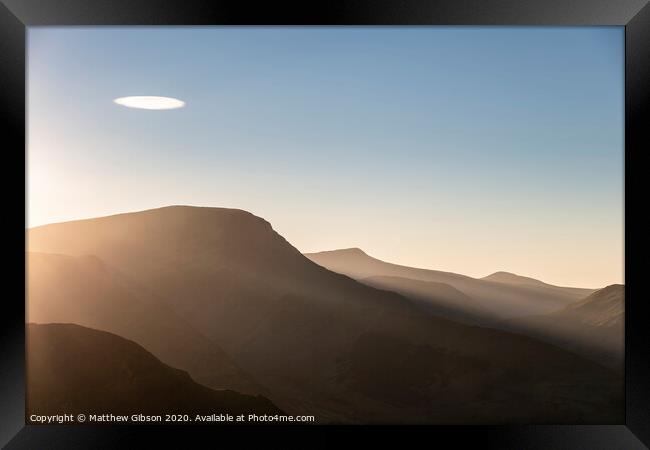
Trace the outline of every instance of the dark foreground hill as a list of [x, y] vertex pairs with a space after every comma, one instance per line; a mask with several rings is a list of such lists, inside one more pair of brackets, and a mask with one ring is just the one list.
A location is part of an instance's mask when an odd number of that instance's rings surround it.
[[147, 415], [164, 414], [281, 414], [280, 410], [265, 398], [245, 395], [226, 390], [216, 391], [195, 383], [186, 372], [171, 367], [163, 363], [137, 344], [113, 334], [71, 324], [27, 324], [26, 337], [27, 347], [26, 351], [27, 387], [26, 416], [33, 414], [45, 415], [64, 414], [112, 414], [129, 415], [141, 413]]
[[379, 423], [615, 423], [623, 421], [623, 379], [616, 373], [571, 353], [521, 335], [462, 324], [428, 314], [405, 297], [365, 285], [313, 263], [275, 232], [267, 221], [240, 210], [214, 208], [170, 207], [150, 211], [50, 225], [30, 230], [28, 240], [30, 251], [62, 253], [74, 256], [94, 254], [138, 282], [209, 339], [217, 343], [244, 370], [269, 389], [269, 398], [286, 412], [314, 414], [318, 422]]
[[214, 389], [232, 389], [242, 393], [263, 394], [265, 390], [247, 374], [243, 372], [217, 344], [206, 337], [174, 312], [165, 302], [160, 300], [148, 289], [95, 256], [71, 256], [58, 254], [29, 252], [27, 256], [27, 292], [26, 313], [28, 322], [43, 323], [72, 323], [117, 334], [141, 345], [165, 363], [186, 371], [198, 382]]

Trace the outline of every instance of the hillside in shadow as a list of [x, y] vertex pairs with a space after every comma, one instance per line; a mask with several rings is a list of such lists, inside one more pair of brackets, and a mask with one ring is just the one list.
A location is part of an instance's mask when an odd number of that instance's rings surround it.
[[280, 410], [262, 396], [250, 396], [227, 390], [217, 391], [198, 384], [185, 372], [166, 365], [135, 343], [113, 334], [72, 324], [27, 324], [26, 335], [26, 393], [26, 418], [33, 414], [118, 414], [122, 415], [141, 414], [266, 414], [281, 414]]

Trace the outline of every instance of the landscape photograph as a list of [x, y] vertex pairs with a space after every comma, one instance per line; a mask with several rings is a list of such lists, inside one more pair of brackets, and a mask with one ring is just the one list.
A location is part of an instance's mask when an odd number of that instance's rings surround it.
[[624, 33], [621, 27], [30, 27], [27, 34], [26, 275], [26, 424], [66, 423], [374, 425], [613, 424], [624, 422]]

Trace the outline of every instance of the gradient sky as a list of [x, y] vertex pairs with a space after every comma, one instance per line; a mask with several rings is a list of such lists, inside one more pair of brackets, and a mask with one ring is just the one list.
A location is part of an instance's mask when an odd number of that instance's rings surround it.
[[[624, 36], [622, 27], [566, 28], [479, 27], [281, 28], [188, 28], [109, 27], [31, 28], [28, 32], [28, 226], [177, 204], [242, 208], [267, 219], [279, 233], [303, 252], [356, 246], [385, 261], [481, 276], [504, 269], [560, 285], [596, 287], [623, 281]], [[113, 98], [131, 95], [163, 95], [187, 101], [186, 108], [166, 111], [135, 110], [113, 104]]]

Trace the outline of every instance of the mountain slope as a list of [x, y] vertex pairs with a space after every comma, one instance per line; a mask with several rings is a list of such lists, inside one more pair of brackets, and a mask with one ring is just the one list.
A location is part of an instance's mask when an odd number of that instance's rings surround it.
[[550, 286], [543, 282], [529, 277], [526, 277], [503, 271], [499, 271], [489, 275], [485, 277], [481, 278], [482, 280], [499, 282], [503, 283], [518, 284], [530, 285], [543, 286]]
[[27, 254], [27, 290], [26, 313], [28, 322], [47, 323], [52, 322], [73, 323], [114, 333], [137, 342], [164, 362], [187, 371], [199, 382], [215, 389], [232, 389], [246, 393], [263, 393], [263, 388], [240, 370], [219, 346], [196, 330], [146, 289], [95, 256], [74, 257], [65, 255], [32, 252]]
[[366, 286], [348, 277], [327, 270], [304, 257], [271, 228], [269, 223], [244, 211], [215, 208], [170, 207], [136, 213], [44, 226], [29, 231], [29, 250], [81, 255], [93, 253], [144, 285], [202, 333], [222, 346], [240, 367], [270, 389], [269, 398], [286, 412], [314, 414], [318, 422], [375, 423], [608, 423], [620, 421], [622, 410], [622, 380], [614, 373], [580, 357], [521, 335], [463, 325], [424, 313], [413, 302], [397, 294]]
[[33, 414], [109, 414], [185, 414], [225, 414], [278, 414], [282, 412], [261, 396], [254, 397], [230, 391], [216, 391], [195, 383], [186, 372], [170, 367], [133, 342], [113, 334], [72, 324], [27, 324], [26, 335], [26, 353], [27, 383], [26, 418]]
[[513, 319], [507, 322], [511, 329], [569, 349], [608, 366], [621, 370], [624, 356], [624, 286], [615, 284], [601, 289], [581, 300], [549, 314]]
[[442, 283], [422, 281], [399, 277], [378, 276], [360, 279], [362, 283], [376, 288], [395, 292], [411, 299], [424, 310], [434, 315], [473, 324], [481, 324], [486, 313], [479, 303], [452, 286]]
[[624, 299], [625, 289], [623, 285], [618, 284], [614, 284], [599, 290], [582, 300], [568, 306], [562, 310], [551, 314], [554, 317], [570, 317], [579, 322], [592, 326], [612, 328], [622, 326], [624, 322]]
[[513, 285], [537, 287], [546, 291], [555, 293], [559, 295], [572, 295], [580, 298], [594, 292], [596, 290], [571, 287], [562, 287], [549, 284], [533, 278], [522, 276], [507, 272], [499, 271], [480, 279], [482, 280], [491, 281]]
[[346, 249], [306, 254], [309, 259], [330, 270], [359, 280], [371, 277], [397, 277], [429, 282], [443, 283], [451, 286], [475, 300], [483, 312], [482, 318], [487, 322], [494, 322], [503, 319], [546, 313], [567, 305], [593, 292], [588, 289], [564, 288], [539, 283], [508, 283], [486, 279], [477, 279], [449, 272], [414, 268], [388, 263], [369, 256], [360, 249]]

